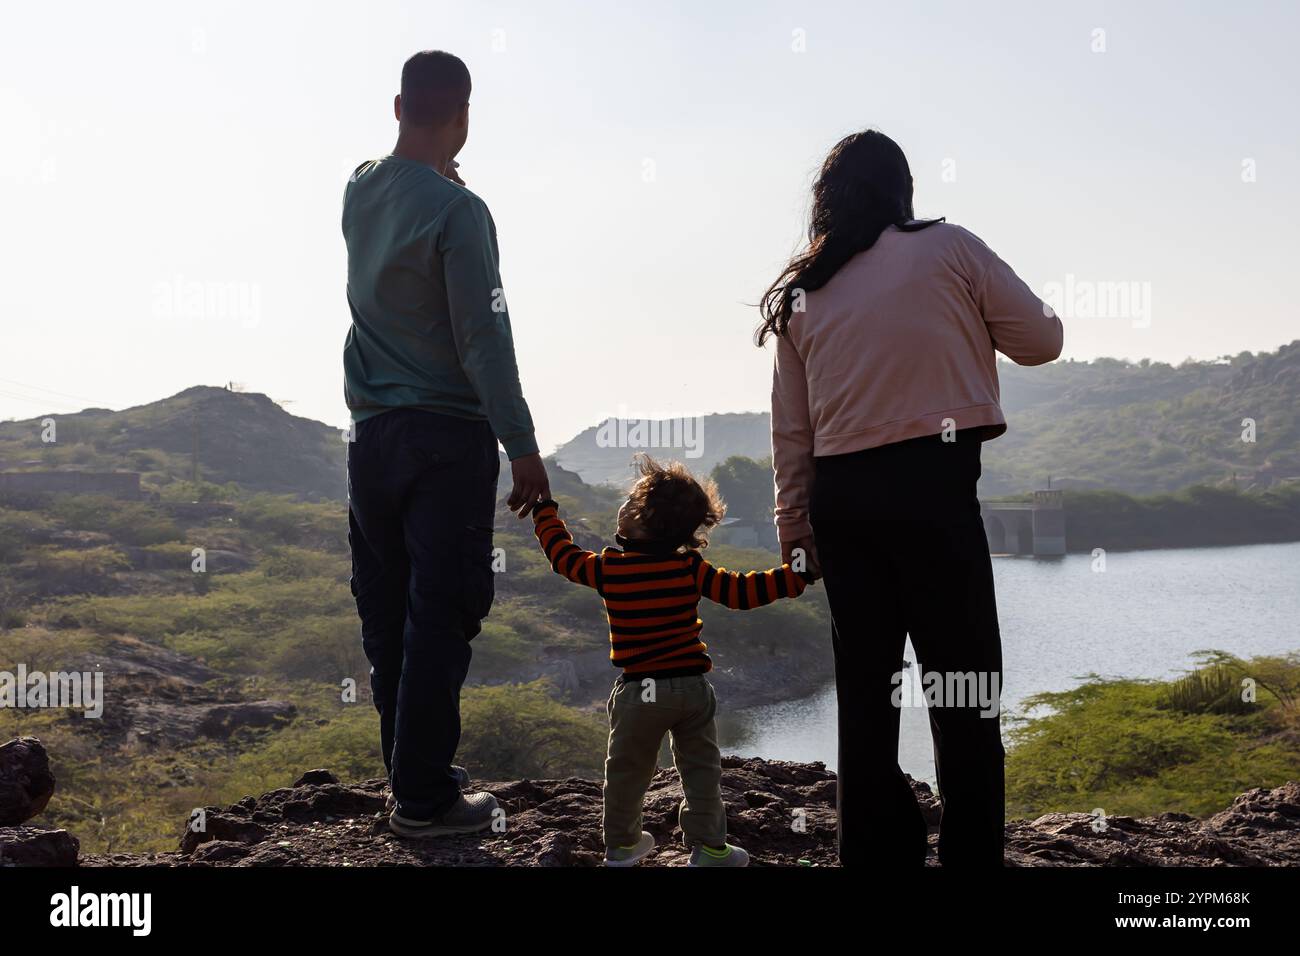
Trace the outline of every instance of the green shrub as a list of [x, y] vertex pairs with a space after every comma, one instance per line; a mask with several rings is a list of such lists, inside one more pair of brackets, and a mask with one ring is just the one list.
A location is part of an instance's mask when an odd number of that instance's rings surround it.
[[[234, 500], [242, 495], [238, 487], [233, 482], [222, 485], [204, 481], [194, 482], [186, 480], [173, 480], [161, 484], [160, 495], [162, 500], [168, 502], [214, 502]], [[158, 470], [165, 471], [165, 467]]]
[[286, 580], [300, 580], [317, 577], [345, 580], [350, 576], [350, 564], [338, 555], [291, 546], [283, 546], [269, 551], [258, 563], [258, 568], [267, 578]]
[[18, 560], [27, 546], [33, 532], [45, 530], [51, 527], [51, 522], [43, 516], [35, 512], [0, 507], [0, 563], [10, 563]]
[[129, 569], [129, 562], [121, 552], [106, 545], [82, 550], [43, 548], [28, 551], [27, 562], [32, 568], [43, 591], [56, 593], [63, 591], [95, 592], [103, 589], [114, 574]]
[[[1300, 751], [1295, 742], [1300, 735], [1295, 714], [1269, 693], [1261, 693], [1256, 703], [1242, 713], [1236, 705], [1221, 705], [1228, 684], [1214, 675], [1203, 682], [1166, 682], [1092, 679], [1069, 691], [1036, 695], [1025, 702], [1028, 713], [1045, 708], [1048, 712], [1021, 719], [1011, 733], [1006, 765], [1008, 815], [1031, 817], [1050, 811], [1090, 812], [1100, 806], [1105, 812], [1144, 815], [1174, 810], [1200, 816], [1219, 811], [1244, 790], [1259, 786], [1272, 787], [1300, 776]], [[1300, 678], [1300, 660], [1289, 662], [1265, 658], [1240, 663], [1246, 673], [1266, 674], [1273, 685]]]
[[182, 539], [182, 529], [167, 515], [149, 503], [124, 501], [97, 495], [55, 496], [51, 509], [55, 518], [71, 529], [94, 531], [109, 534], [117, 541], [129, 545], [146, 546]]
[[1244, 699], [1239, 680], [1226, 666], [1217, 665], [1199, 669], [1172, 683], [1166, 688], [1165, 705], [1186, 714], [1216, 713], [1220, 714], [1247, 713], [1253, 709], [1254, 704]]
[[478, 681], [502, 674], [509, 674], [527, 666], [535, 660], [537, 655], [535, 646], [511, 626], [504, 624], [490, 616], [483, 624], [481, 633], [471, 643], [473, 653], [470, 675], [470, 681]]
[[299, 502], [287, 496], [258, 494], [236, 504], [235, 520], [242, 525], [260, 532], [275, 540], [276, 544], [289, 544], [347, 554], [347, 509], [336, 502]]
[[462, 696], [462, 736], [460, 756], [466, 767], [480, 779], [546, 778], [576, 775], [598, 777], [602, 772], [607, 730], [604, 717], [562, 705], [548, 694], [545, 680], [529, 683], [467, 689]]

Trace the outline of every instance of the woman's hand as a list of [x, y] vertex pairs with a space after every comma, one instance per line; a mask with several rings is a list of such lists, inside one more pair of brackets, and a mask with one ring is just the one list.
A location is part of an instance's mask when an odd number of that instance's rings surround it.
[[782, 562], [790, 565], [795, 572], [808, 574], [813, 581], [821, 578], [821, 571], [814, 536], [808, 536], [800, 538], [781, 542]]

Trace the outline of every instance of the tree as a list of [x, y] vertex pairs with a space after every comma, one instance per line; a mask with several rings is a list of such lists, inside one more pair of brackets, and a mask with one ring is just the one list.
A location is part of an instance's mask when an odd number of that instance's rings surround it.
[[728, 507], [728, 517], [768, 523], [772, 520], [774, 491], [771, 459], [756, 460], [745, 456], [732, 456], [715, 466], [711, 475]]

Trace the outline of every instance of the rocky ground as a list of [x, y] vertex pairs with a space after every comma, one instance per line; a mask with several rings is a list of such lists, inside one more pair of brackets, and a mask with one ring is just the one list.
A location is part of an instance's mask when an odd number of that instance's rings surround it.
[[[505, 832], [427, 841], [402, 841], [389, 831], [384, 810], [386, 795], [382, 778], [344, 786], [326, 770], [306, 773], [295, 787], [278, 790], [223, 808], [206, 809], [206, 833], [185, 832], [178, 852], [152, 855], [82, 856], [81, 865], [273, 866], [318, 865], [598, 866], [604, 858], [599, 829], [601, 801], [600, 782], [581, 779], [484, 783], [505, 810]], [[724, 757], [723, 783], [733, 840], [756, 852], [755, 863], [794, 866], [834, 865], [834, 776], [819, 766]], [[685, 865], [687, 855], [675, 822], [681, 791], [674, 771], [657, 772], [647, 796], [644, 824], [660, 844], [647, 865]]]
[[97, 735], [100, 745], [108, 750], [126, 747], [163, 747], [187, 744], [201, 738], [224, 742], [238, 729], [275, 727], [295, 716], [296, 708], [288, 700], [252, 699], [217, 672], [199, 662], [162, 647], [124, 637], [113, 640], [103, 651], [72, 660], [65, 669], [79, 673], [101, 672], [105, 675], [101, 717], [86, 724], [85, 732]]
[[[177, 820], [178, 850], [155, 854], [79, 855], [76, 838], [64, 831], [27, 826], [17, 817], [43, 808], [50, 782], [43, 749], [26, 738], [0, 747], [0, 802], [10, 814], [0, 821], [0, 864], [110, 866], [384, 866], [409, 865], [512, 866], [598, 866], [601, 862], [599, 782], [581, 779], [487, 782], [505, 810], [504, 832], [420, 842], [400, 840], [389, 831], [384, 810], [386, 793], [382, 779], [343, 785], [327, 770], [309, 771], [291, 787], [244, 799], [228, 807], [206, 807], [202, 833]], [[1300, 782], [1247, 791], [1223, 811], [1204, 821], [1172, 812], [1149, 818], [1108, 817], [1103, 825], [1088, 814], [1054, 814], [1007, 824], [1006, 864], [1013, 866], [1300, 866]], [[724, 757], [723, 786], [732, 838], [752, 852], [754, 866], [835, 866], [835, 777], [821, 765]], [[673, 770], [657, 772], [646, 799], [645, 826], [660, 843], [645, 866], [685, 865], [686, 857], [675, 822], [681, 792]], [[912, 783], [934, 831], [939, 819], [939, 802], [926, 784]], [[930, 864], [935, 866], [933, 831]]]

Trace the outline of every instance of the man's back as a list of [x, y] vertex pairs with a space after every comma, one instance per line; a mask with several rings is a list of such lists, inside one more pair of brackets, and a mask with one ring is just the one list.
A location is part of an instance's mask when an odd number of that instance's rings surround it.
[[487, 792], [462, 793], [468, 776], [453, 764], [461, 733], [459, 698], [472, 656], [470, 644], [494, 600], [493, 533], [500, 462], [498, 440], [510, 458], [513, 486], [506, 504], [522, 516], [551, 494], [518, 377], [510, 322], [501, 288], [495, 228], [485, 204], [460, 181], [456, 157], [468, 139], [471, 80], [465, 63], [445, 51], [420, 51], [406, 61], [393, 109], [400, 128], [392, 154], [357, 168], [345, 190], [342, 227], [348, 250], [347, 295], [353, 321], [344, 350], [345, 394], [355, 424], [347, 448], [351, 588], [357, 604], [374, 705], [380, 719], [380, 744], [395, 803], [388, 825], [399, 836], [421, 838], [482, 831], [497, 818], [497, 801]]
[[348, 299], [353, 321], [344, 349], [345, 396], [355, 422], [397, 407], [417, 408], [477, 420], [488, 419], [511, 459], [536, 451], [532, 422], [520, 388], [509, 321], [498, 272], [495, 229], [486, 206], [478, 197], [419, 162], [391, 155], [359, 166], [345, 189], [342, 227], [348, 251]]

